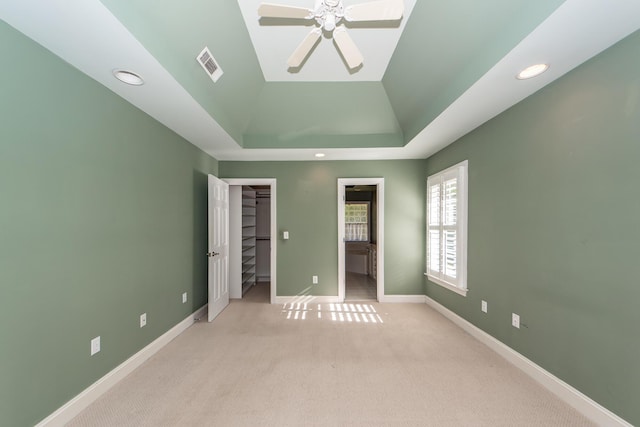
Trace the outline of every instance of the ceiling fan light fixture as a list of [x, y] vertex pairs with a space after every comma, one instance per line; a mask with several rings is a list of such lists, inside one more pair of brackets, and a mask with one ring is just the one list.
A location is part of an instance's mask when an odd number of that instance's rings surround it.
[[548, 64], [541, 63], [539, 64], [532, 65], [524, 69], [517, 74], [516, 77], [519, 80], [524, 80], [532, 78], [538, 76], [548, 70], [549, 66]]
[[324, 30], [328, 32], [332, 32], [336, 27], [336, 16], [332, 14], [327, 14], [324, 20]]
[[119, 69], [115, 69], [113, 72], [114, 77], [126, 84], [136, 86], [140, 86], [144, 84], [144, 81], [142, 77], [136, 73], [131, 71]]

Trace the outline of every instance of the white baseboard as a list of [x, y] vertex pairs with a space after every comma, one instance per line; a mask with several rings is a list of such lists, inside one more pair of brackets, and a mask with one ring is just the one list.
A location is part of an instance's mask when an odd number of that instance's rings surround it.
[[474, 337], [486, 345], [501, 356], [538, 382], [561, 399], [598, 425], [607, 426], [633, 427], [632, 425], [610, 411], [530, 360], [445, 307], [429, 297], [424, 297], [427, 305], [439, 312]]
[[384, 303], [420, 303], [425, 304], [425, 295], [384, 295], [379, 302]]
[[288, 304], [311, 303], [318, 303], [322, 304], [327, 303], [343, 303], [337, 296], [323, 296], [303, 295], [298, 296], [276, 296], [273, 304], [281, 304], [283, 305]]
[[[329, 303], [344, 303], [345, 301], [340, 300], [338, 296], [322, 296], [303, 295], [299, 296], [278, 296], [275, 300], [274, 304], [287, 304], [310, 303], [318, 303], [322, 304]], [[379, 302], [384, 303], [418, 303], [425, 304], [425, 295], [386, 295], [381, 298]]]
[[207, 307], [206, 305], [196, 311], [118, 366], [90, 386], [46, 418], [36, 425], [36, 427], [54, 427], [63, 426], [70, 421], [83, 410], [125, 377], [136, 369], [168, 343], [187, 329], [198, 319], [202, 317], [206, 314]]

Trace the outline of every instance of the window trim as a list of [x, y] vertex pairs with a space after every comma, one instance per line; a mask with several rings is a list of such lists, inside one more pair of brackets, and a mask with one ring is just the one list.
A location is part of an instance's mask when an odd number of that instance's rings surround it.
[[463, 296], [467, 295], [468, 290], [467, 288], [463, 289], [440, 279], [440, 278], [433, 276], [429, 275], [428, 273], [424, 273], [424, 274], [428, 279], [431, 282], [449, 290], [459, 294]]
[[[425, 264], [426, 271], [424, 274], [429, 281], [463, 296], [466, 296], [468, 291], [467, 276], [467, 257], [468, 237], [467, 233], [468, 221], [468, 159], [439, 172], [428, 176], [426, 188], [426, 217], [425, 221], [426, 231], [425, 235], [426, 237], [425, 245], [426, 249]], [[457, 245], [461, 250], [455, 252], [459, 262], [457, 266], [458, 277], [455, 283], [447, 280], [441, 276], [436, 276], [430, 273], [428, 261], [429, 255], [429, 216], [430, 198], [429, 194], [430, 188], [430, 183], [452, 173], [456, 174], [459, 181], [458, 186], [458, 192], [460, 196], [457, 199], [457, 213], [456, 230], [458, 234]], [[445, 193], [441, 192], [440, 205], [444, 205], [443, 197]]]

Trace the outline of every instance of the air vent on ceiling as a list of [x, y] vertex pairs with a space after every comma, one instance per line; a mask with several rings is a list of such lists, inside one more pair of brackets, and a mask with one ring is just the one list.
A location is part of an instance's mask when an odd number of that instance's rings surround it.
[[218, 64], [213, 57], [211, 53], [207, 47], [205, 47], [196, 58], [200, 64], [215, 83], [222, 76], [223, 72]]

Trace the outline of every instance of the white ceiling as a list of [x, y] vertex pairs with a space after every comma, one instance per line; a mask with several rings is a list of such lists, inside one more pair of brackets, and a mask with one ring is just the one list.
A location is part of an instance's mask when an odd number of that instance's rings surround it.
[[[314, 149], [242, 149], [145, 48], [99, 0], [5, 0], [0, 3], [0, 18], [162, 123], [219, 160], [313, 160]], [[526, 38], [456, 100], [403, 148], [373, 148], [325, 149], [326, 158], [332, 160], [425, 158], [536, 91], [626, 36], [640, 28], [640, 0], [567, 0]], [[111, 70], [124, 65], [141, 73], [145, 79], [145, 86], [132, 87], [121, 84], [112, 77]], [[513, 76], [524, 66], [537, 62], [548, 62], [552, 68], [539, 78], [525, 81], [517, 81]], [[335, 61], [337, 53], [330, 51], [328, 60]]]
[[[347, 30], [364, 57], [363, 67], [352, 74], [344, 64], [331, 39], [323, 37], [300, 70], [295, 72], [289, 71], [286, 64], [288, 58], [314, 26], [294, 25], [275, 25], [261, 23], [256, 11], [263, 0], [238, 0], [239, 5], [266, 81], [305, 81], [309, 82], [330, 81], [381, 81], [407, 21], [417, 0], [405, 0], [405, 10], [403, 18], [397, 27], [363, 27], [351, 28]], [[276, 0], [275, 3], [313, 9], [316, 0]], [[343, 0], [344, 6], [369, 2], [373, 0]]]

